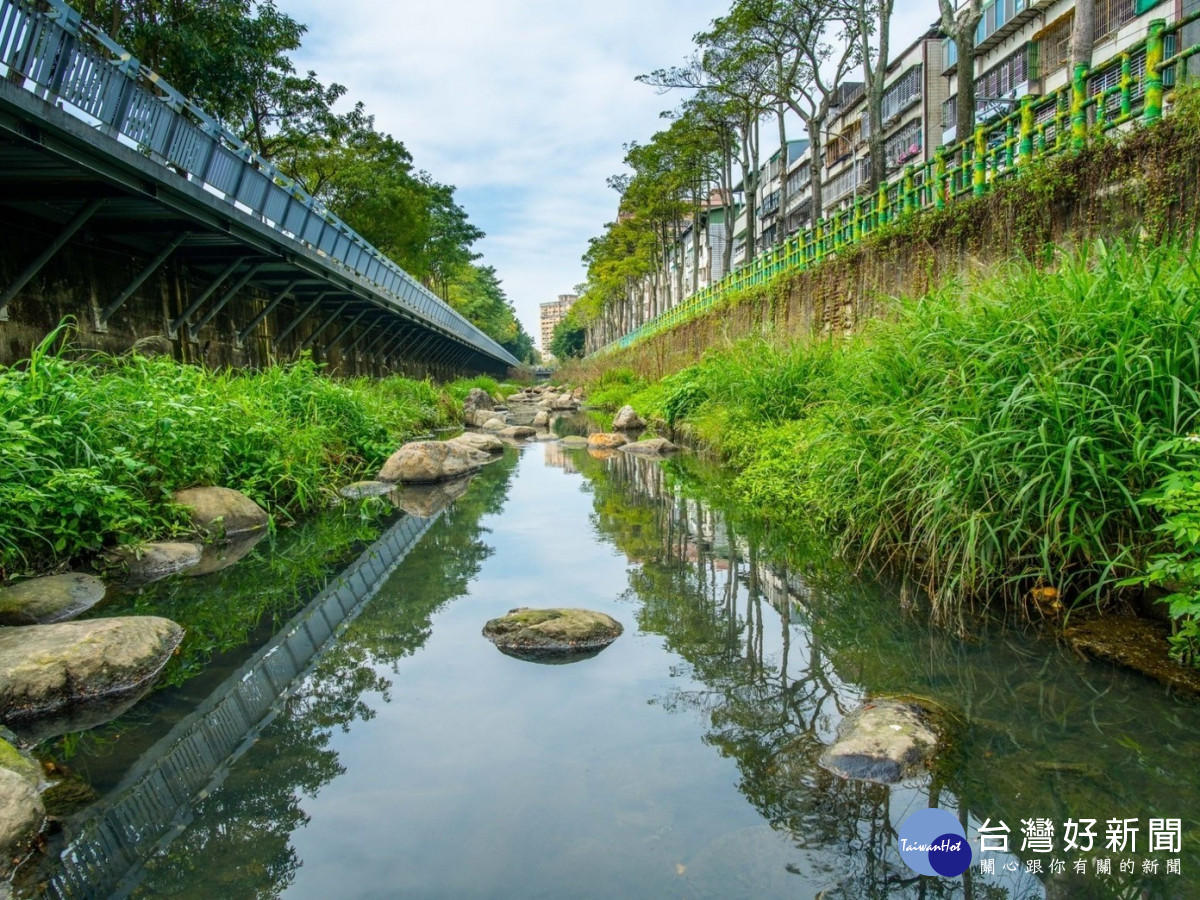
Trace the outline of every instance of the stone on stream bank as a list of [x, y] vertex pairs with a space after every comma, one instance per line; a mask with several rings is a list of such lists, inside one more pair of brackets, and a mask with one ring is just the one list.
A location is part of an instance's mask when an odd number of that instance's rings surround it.
[[625, 405], [618, 412], [614, 418], [613, 423], [613, 429], [616, 431], [625, 431], [640, 430], [646, 428], [646, 421], [636, 413], [632, 406]]
[[519, 658], [537, 661], [555, 658], [592, 656], [604, 649], [623, 633], [623, 626], [608, 615], [584, 609], [562, 608], [540, 609], [516, 608], [504, 616], [487, 621], [482, 633], [503, 652]]
[[123, 547], [114, 552], [114, 557], [118, 563], [124, 567], [129, 578], [134, 581], [154, 581], [191, 568], [200, 563], [203, 553], [203, 547], [200, 543], [190, 542], [152, 542], [130, 547]]
[[619, 448], [625, 452], [646, 455], [663, 455], [673, 453], [681, 450], [678, 446], [663, 438], [653, 438], [640, 441], [627, 443]]
[[611, 433], [594, 433], [588, 437], [587, 444], [589, 448], [604, 450], [614, 450], [623, 446], [628, 443], [627, 438], [621, 434]]
[[42, 770], [35, 760], [20, 751], [9, 742], [6, 737], [0, 737], [0, 885], [7, 882], [14, 868], [32, 852], [37, 836], [41, 831], [46, 819], [45, 809], [39, 791]]
[[72, 705], [132, 693], [152, 682], [183, 639], [183, 628], [168, 619], [150, 616], [132, 616], [45, 625], [0, 628], [0, 719], [11, 724], [56, 712]]
[[389, 458], [377, 476], [378, 481], [410, 484], [433, 483], [452, 479], [473, 473], [490, 459], [487, 453], [450, 441], [418, 441], [404, 445]]
[[566, 449], [586, 449], [589, 444], [588, 438], [577, 435], [570, 435], [561, 439], [561, 445]]
[[505, 445], [494, 435], [475, 432], [465, 432], [449, 440], [448, 443], [456, 444], [485, 453], [494, 454], [502, 453]]
[[53, 623], [73, 618], [96, 604], [105, 596], [106, 586], [98, 577], [81, 573], [69, 573], [30, 579], [0, 589], [0, 626], [15, 626]]
[[479, 388], [472, 388], [464, 399], [463, 404], [463, 410], [464, 420], [467, 425], [476, 425], [475, 418], [479, 412], [488, 412], [495, 408], [494, 400], [487, 392]]
[[548, 411], [544, 410], [538, 410], [532, 421], [532, 425], [536, 428], [547, 428], [550, 423], [550, 416]]
[[535, 428], [528, 426], [510, 426], [497, 433], [499, 436], [513, 440], [522, 440], [536, 436], [537, 432]]
[[269, 515], [256, 503], [241, 492], [223, 487], [205, 486], [176, 491], [173, 496], [173, 502], [188, 509], [191, 521], [197, 532], [209, 538], [233, 538], [267, 527]]
[[844, 719], [839, 727], [837, 741], [824, 751], [819, 761], [821, 767], [845, 779], [867, 781], [882, 784], [895, 784], [925, 770], [940, 742], [926, 712], [913, 703], [881, 698], [867, 703]]

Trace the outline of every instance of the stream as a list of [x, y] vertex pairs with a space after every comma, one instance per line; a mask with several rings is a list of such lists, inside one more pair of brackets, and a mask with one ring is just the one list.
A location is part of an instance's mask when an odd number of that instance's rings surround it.
[[[1186, 898], [1200, 896], [1200, 707], [1133, 673], [1079, 659], [1066, 647], [1013, 626], [990, 624], [966, 641], [929, 625], [899, 585], [882, 575], [851, 571], [812, 548], [784, 540], [708, 501], [704, 465], [688, 457], [662, 462], [565, 448], [553, 442], [508, 449], [446, 507], [401, 511], [385, 500], [363, 501], [266, 538], [232, 568], [195, 578], [173, 578], [110, 598], [94, 615], [152, 613], [173, 617], [190, 631], [182, 653], [164, 673], [165, 686], [104, 726], [47, 740], [41, 749], [74, 775], [80, 795], [37, 872], [23, 874], [17, 896], [183, 898], [597, 897], [986, 898]], [[928, 773], [894, 786], [841, 780], [816, 764], [847, 714], [880, 695], [910, 697], [944, 713], [948, 739]], [[502, 654], [480, 634], [484, 622], [519, 606], [580, 606], [615, 616], [626, 632], [600, 655], [568, 665], [541, 665]], [[918, 877], [900, 858], [896, 833], [909, 814], [934, 805], [954, 814], [975, 846], [975, 863], [959, 878]], [[1066, 850], [1067, 821], [1096, 820], [1094, 848]], [[1006, 824], [1008, 848], [979, 854], [978, 828]], [[1029, 823], [1050, 822], [1053, 849], [1042, 853]], [[1121, 823], [1125, 848], [1106, 847], [1110, 819]]]

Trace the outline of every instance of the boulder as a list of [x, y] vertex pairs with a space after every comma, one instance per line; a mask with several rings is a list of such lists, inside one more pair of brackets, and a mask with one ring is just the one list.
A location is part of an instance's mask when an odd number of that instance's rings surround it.
[[119, 548], [115, 554], [118, 562], [124, 566], [130, 579], [136, 581], [154, 581], [191, 568], [199, 563], [202, 557], [203, 547], [200, 543], [190, 542], [151, 542], [132, 547]]
[[492, 410], [495, 404], [493, 399], [487, 392], [480, 388], [471, 388], [463, 402], [463, 406], [464, 414], [470, 412]]
[[845, 718], [839, 727], [837, 741], [823, 752], [818, 763], [821, 767], [843, 778], [885, 784], [895, 784], [924, 770], [938, 745], [938, 738], [925, 711], [914, 704], [897, 700], [879, 699], [868, 703]]
[[392, 494], [393, 505], [411, 515], [423, 518], [429, 518], [449, 506], [457, 499], [465, 494], [472, 480], [469, 476], [450, 481], [433, 484], [424, 484], [408, 485]]
[[572, 396], [577, 400], [582, 400], [585, 395], [585, 389], [581, 386], [573, 389]]
[[498, 438], [491, 434], [484, 434], [473, 432], [465, 432], [450, 440], [449, 442], [482, 452], [491, 454], [502, 453], [504, 448], [503, 444]]
[[193, 578], [228, 569], [242, 560], [266, 537], [266, 529], [246, 534], [232, 541], [204, 545], [200, 562], [182, 573], [184, 577]]
[[339, 495], [346, 499], [355, 500], [386, 495], [396, 489], [395, 484], [381, 481], [368, 480], [353, 483], [339, 489]]
[[152, 682], [183, 638], [183, 628], [168, 619], [148, 616], [135, 616], [0, 629], [0, 719], [16, 722], [54, 712], [74, 704], [131, 693]]
[[475, 472], [489, 459], [487, 454], [469, 447], [449, 441], [419, 441], [404, 445], [387, 460], [377, 477], [379, 481], [409, 483], [433, 483], [463, 476]]
[[544, 410], [539, 410], [534, 417], [532, 424], [536, 428], [548, 428], [550, 421], [550, 416], [548, 411]]
[[488, 421], [497, 417], [493, 410], [473, 410], [464, 414], [464, 424], [469, 427], [481, 427]]
[[138, 339], [131, 346], [128, 352], [132, 355], [139, 355], [149, 358], [164, 356], [169, 357], [174, 356], [174, 346], [172, 341], [164, 335], [154, 335]]
[[208, 486], [176, 491], [173, 496], [173, 502], [188, 509], [191, 522], [198, 532], [209, 537], [230, 538], [265, 528], [268, 523], [268, 514], [256, 503], [241, 492], [223, 487]]
[[561, 444], [564, 449], [586, 449], [589, 445], [589, 439], [585, 437], [577, 435], [570, 435], [561, 439]]
[[94, 576], [80, 572], [29, 579], [0, 589], [0, 625], [27, 625], [51, 623], [71, 619], [93, 606], [104, 598], [106, 590], [104, 582]]
[[629, 442], [623, 435], [615, 433], [596, 433], [588, 436], [587, 445], [590, 448], [601, 449], [616, 449], [621, 447]]
[[508, 427], [507, 423], [504, 418], [496, 417], [492, 417], [485, 422], [481, 427], [486, 431], [497, 432], [502, 430]]
[[511, 439], [518, 440], [534, 437], [537, 433], [535, 428], [527, 426], [510, 426], [499, 432], [499, 436]]
[[552, 404], [552, 409], [560, 411], [568, 411], [576, 409], [578, 405], [577, 401], [569, 394], [565, 394], [556, 398]]
[[[45, 822], [45, 809], [38, 789], [41, 772], [35, 772], [31, 778], [29, 774], [5, 767], [0, 761], [0, 884], [6, 884], [15, 867], [33, 851], [35, 842]], [[9, 751], [18, 757], [17, 751], [5, 742], [1, 742], [6, 749], [0, 751], [4, 756]]]
[[506, 398], [506, 402], [511, 403], [521, 403], [526, 401], [526, 395], [520, 393], [510, 395]]
[[662, 455], [677, 452], [680, 448], [668, 440], [661, 438], [653, 438], [624, 444], [621, 448], [624, 452], [648, 455]]
[[613, 425], [614, 430], [618, 431], [639, 430], [645, 428], [646, 424], [645, 420], [636, 413], [632, 406], [625, 405], [618, 412], [614, 418]]
[[593, 655], [611, 644], [623, 631], [622, 625], [608, 615], [588, 610], [564, 608], [538, 609], [518, 608], [501, 617], [487, 621], [482, 633], [503, 652], [522, 658], [567, 657], [578, 655]]

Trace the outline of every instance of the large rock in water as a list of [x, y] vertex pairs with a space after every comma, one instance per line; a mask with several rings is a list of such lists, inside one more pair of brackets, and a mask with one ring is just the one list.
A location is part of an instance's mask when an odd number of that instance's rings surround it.
[[116, 557], [125, 567], [130, 578], [135, 581], [154, 581], [191, 568], [199, 564], [203, 554], [203, 545], [193, 542], [153, 542], [130, 547], [121, 548], [115, 552]]
[[70, 705], [130, 693], [149, 683], [161, 670], [183, 638], [183, 628], [170, 620], [161, 617], [135, 616], [0, 629], [0, 720], [16, 721], [52, 713]]
[[594, 433], [588, 437], [587, 446], [591, 448], [603, 450], [607, 449], [614, 450], [625, 445], [628, 441], [623, 435], [614, 433]]
[[45, 821], [45, 809], [39, 792], [40, 768], [32, 763], [5, 740], [0, 739], [0, 884], [6, 883], [14, 868], [32, 852], [34, 843]]
[[207, 486], [176, 491], [172, 497], [175, 503], [188, 509], [191, 522], [198, 532], [210, 537], [231, 538], [265, 528], [268, 523], [268, 514], [256, 503], [241, 492], [223, 487]]
[[482, 633], [505, 653], [519, 658], [537, 660], [552, 658], [593, 656], [610, 644], [624, 631], [622, 625], [606, 614], [580, 609], [562, 608], [540, 609], [518, 608], [501, 617], [487, 621]]
[[537, 433], [535, 428], [528, 426], [510, 426], [497, 433], [499, 436], [515, 440], [520, 440], [536, 436]]
[[925, 711], [913, 704], [896, 700], [878, 699], [867, 704], [844, 719], [839, 728], [837, 741], [824, 751], [819, 761], [821, 767], [845, 779], [868, 781], [883, 784], [894, 784], [922, 771], [936, 750], [938, 738]]
[[625, 405], [618, 412], [614, 418], [613, 427], [615, 431], [639, 430], [645, 428], [646, 424], [645, 420], [636, 413], [632, 406]]
[[660, 437], [628, 443], [621, 446], [621, 450], [630, 453], [649, 455], [662, 455], [677, 452], [680, 448], [668, 440]]
[[98, 577], [81, 573], [69, 573], [31, 579], [0, 589], [0, 625], [27, 625], [51, 623], [73, 618], [96, 604], [105, 596], [106, 586]]
[[450, 441], [419, 441], [404, 445], [387, 460], [377, 477], [379, 481], [407, 483], [434, 483], [470, 474], [478, 470], [489, 458], [487, 454], [469, 447]]
[[463, 402], [464, 419], [469, 424], [473, 424], [475, 418], [474, 414], [480, 411], [492, 411], [495, 406], [494, 400], [487, 392], [480, 388], [471, 388]]
[[548, 411], [544, 410], [538, 410], [535, 415], [532, 421], [532, 425], [536, 428], [547, 428], [550, 423], [550, 416]]
[[449, 442], [482, 452], [492, 454], [498, 454], [503, 452], [504, 448], [503, 442], [493, 435], [474, 432], [465, 432], [450, 440]]

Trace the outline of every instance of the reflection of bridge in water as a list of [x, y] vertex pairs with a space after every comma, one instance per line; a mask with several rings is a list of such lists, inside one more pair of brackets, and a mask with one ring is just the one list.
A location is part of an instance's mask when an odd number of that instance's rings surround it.
[[[311, 349], [323, 360], [359, 366], [413, 365], [441, 373], [482, 370], [501, 373], [518, 361], [205, 112], [150, 71], [61, 0], [0, 0], [0, 228], [6, 236], [0, 261], [0, 323], [14, 310], [14, 323], [0, 326], [0, 335], [37, 340], [48, 317], [72, 312], [91, 341], [116, 348], [165, 328], [168, 338], [212, 342], [228, 349], [227, 358], [254, 362]], [[57, 262], [45, 287], [37, 280], [61, 251], [69, 259]], [[121, 332], [121, 340], [102, 338], [110, 329]]]
[[306, 678], [324, 652], [336, 642], [340, 633], [359, 613], [440, 516], [440, 512], [429, 518], [402, 517], [285, 626], [271, 641], [226, 680], [188, 716], [145, 753], [111, 793], [69, 826], [69, 842], [49, 880], [49, 895], [65, 899], [124, 894], [135, 888], [142, 861], [170, 841], [186, 826], [192, 803], [211, 792], [281, 709], [283, 699]]

